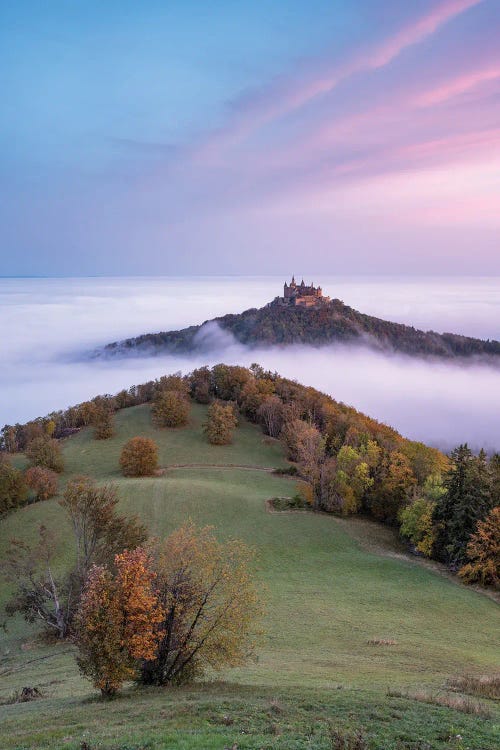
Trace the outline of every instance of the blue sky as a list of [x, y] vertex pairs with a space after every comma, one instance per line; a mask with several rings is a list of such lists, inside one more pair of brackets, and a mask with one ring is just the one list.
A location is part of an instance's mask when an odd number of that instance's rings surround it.
[[178, 273], [277, 273], [306, 254], [311, 271], [354, 273], [500, 273], [500, 86], [500, 4], [494, 0], [421, 0], [411, 3], [381, 0], [229, 2], [31, 1], [0, 4], [0, 80], [3, 100], [0, 127], [0, 253], [3, 275]]

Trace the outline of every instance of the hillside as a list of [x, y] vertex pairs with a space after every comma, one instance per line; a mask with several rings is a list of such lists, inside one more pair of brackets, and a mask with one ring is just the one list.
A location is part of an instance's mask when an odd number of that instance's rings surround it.
[[251, 309], [239, 314], [230, 314], [207, 321], [201, 325], [174, 331], [146, 334], [107, 345], [100, 353], [107, 355], [177, 353], [204, 351], [220, 348], [221, 342], [220, 331], [230, 334], [238, 342], [249, 347], [265, 347], [279, 345], [305, 344], [317, 346], [335, 343], [355, 344], [382, 350], [399, 352], [412, 356], [438, 357], [447, 359], [466, 357], [496, 358], [500, 356], [500, 341], [482, 340], [450, 333], [425, 332], [403, 324], [386, 321], [357, 311], [337, 299], [315, 307], [285, 306], [273, 303], [259, 309]]
[[[435, 695], [456, 699], [455, 694], [442, 689], [447, 679], [464, 674], [491, 674], [498, 670], [498, 608], [492, 600], [407, 557], [390, 529], [358, 518], [342, 519], [311, 512], [268, 513], [266, 499], [294, 494], [294, 480], [273, 474], [271, 469], [288, 465], [279, 442], [263, 436], [259, 428], [242, 418], [231, 446], [209, 446], [201, 433], [207, 407], [193, 403], [190, 423], [186, 428], [160, 430], [152, 426], [148, 404], [118, 410], [114, 438], [95, 442], [90, 427], [63, 441], [66, 467], [61, 483], [82, 472], [118, 486], [121, 512], [140, 515], [153, 534], [163, 536], [189, 517], [198, 524], [212, 524], [220, 538], [241, 538], [257, 550], [256, 575], [267, 599], [264, 632], [257, 662], [221, 674], [222, 681], [178, 689], [131, 689], [110, 704], [94, 701], [95, 691], [78, 674], [70, 646], [45, 645], [36, 639], [36, 629], [19, 620], [10, 621], [2, 637], [0, 698], [3, 702], [25, 685], [37, 685], [44, 697], [28, 704], [0, 705], [2, 748], [59, 748], [99, 750], [202, 748], [335, 748], [333, 730], [352, 731], [362, 727], [371, 750], [445, 750], [450, 749], [493, 750], [497, 745], [499, 727], [485, 717], [436, 704]], [[69, 563], [68, 530], [56, 499], [27, 506], [1, 520], [0, 558], [10, 537], [32, 538], [40, 521], [57, 533], [60, 566]], [[152, 436], [159, 445], [162, 476], [127, 480], [119, 473], [118, 458], [124, 442], [136, 434]], [[491, 700], [482, 702], [495, 717], [499, 714]], [[414, 697], [424, 691], [430, 704]]]

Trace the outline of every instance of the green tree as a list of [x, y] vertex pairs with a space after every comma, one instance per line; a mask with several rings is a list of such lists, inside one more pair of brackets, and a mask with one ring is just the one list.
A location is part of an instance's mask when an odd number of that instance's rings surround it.
[[445, 493], [436, 504], [433, 517], [437, 530], [435, 546], [435, 555], [441, 560], [454, 567], [462, 565], [467, 561], [466, 547], [471, 535], [475, 532], [478, 522], [486, 517], [493, 506], [492, 487], [492, 480], [485, 454], [481, 452], [476, 458], [466, 444], [462, 444], [451, 453], [452, 466], [444, 478]]
[[435, 538], [435, 533], [433, 521], [433, 514], [435, 506], [435, 502], [431, 501], [425, 497], [416, 497], [410, 504], [401, 509], [399, 514], [400, 528], [401, 535], [409, 539], [414, 546], [416, 550], [428, 557], [432, 555]]

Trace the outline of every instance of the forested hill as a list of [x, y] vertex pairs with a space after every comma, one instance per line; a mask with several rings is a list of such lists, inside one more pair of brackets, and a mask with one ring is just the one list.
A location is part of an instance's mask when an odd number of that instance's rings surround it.
[[261, 346], [301, 344], [318, 346], [334, 343], [354, 343], [377, 349], [395, 351], [414, 356], [427, 356], [445, 358], [470, 357], [500, 357], [500, 341], [482, 340], [450, 333], [439, 334], [432, 331], [425, 332], [406, 325], [387, 321], [361, 313], [337, 299], [317, 307], [307, 308], [296, 306], [285, 307], [274, 303], [259, 309], [250, 309], [240, 314], [229, 314], [206, 322], [199, 326], [193, 326], [180, 330], [147, 334], [106, 345], [104, 353], [122, 355], [127, 353], [150, 354], [177, 352], [207, 351], [221, 346], [219, 330], [230, 333], [239, 343], [252, 347]]

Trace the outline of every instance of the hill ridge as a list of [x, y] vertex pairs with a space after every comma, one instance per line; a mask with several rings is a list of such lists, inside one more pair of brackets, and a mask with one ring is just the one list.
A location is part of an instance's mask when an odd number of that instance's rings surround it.
[[184, 353], [205, 352], [223, 347], [235, 342], [251, 348], [277, 346], [302, 345], [323, 346], [336, 343], [355, 344], [381, 351], [397, 352], [410, 356], [449, 359], [474, 357], [496, 361], [500, 354], [500, 341], [476, 338], [447, 332], [441, 334], [434, 331], [424, 331], [403, 323], [388, 321], [359, 312], [336, 298], [313, 307], [284, 306], [274, 301], [260, 308], [250, 308], [240, 313], [230, 313], [178, 330], [148, 333], [114, 342], [95, 352], [95, 356], [153, 355], [163, 353]]

